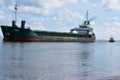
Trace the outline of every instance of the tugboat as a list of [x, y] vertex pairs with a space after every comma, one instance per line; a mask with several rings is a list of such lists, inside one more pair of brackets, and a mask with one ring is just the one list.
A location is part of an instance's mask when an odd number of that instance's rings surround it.
[[[78, 28], [74, 28], [69, 31], [71, 32], [60, 32], [46, 31], [36, 30], [32, 30], [29, 28], [25, 28], [25, 21], [21, 21], [21, 27], [18, 27], [16, 24], [16, 17], [15, 15], [15, 20], [12, 21], [12, 26], [10, 26], [2, 25], [1, 28], [3, 35], [4, 39], [3, 37], [3, 41], [8, 42], [95, 42], [96, 38], [94, 31], [93, 33], [93, 28], [90, 27], [90, 21], [92, 20], [88, 20], [88, 11], [87, 14], [87, 20], [85, 21], [84, 22], [81, 26], [80, 24]], [[73, 31], [77, 31], [77, 33], [73, 33]], [[17, 6], [16, 5], [15, 10], [17, 10]], [[16, 15], [18, 14], [16, 12], [18, 11], [15, 11]]]
[[110, 37], [109, 42], [115, 42], [114, 38], [112, 37]]

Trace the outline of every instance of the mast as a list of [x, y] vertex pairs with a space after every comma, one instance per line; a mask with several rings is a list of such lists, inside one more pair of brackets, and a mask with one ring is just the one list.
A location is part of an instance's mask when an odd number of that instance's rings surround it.
[[88, 18], [88, 12], [87, 10], [86, 16], [86, 20], [84, 21], [84, 25], [86, 25], [88, 27], [90, 24], [90, 20]]
[[17, 22], [17, 3], [16, 3], [14, 8], [15, 10], [15, 22]]
[[88, 20], [88, 12], [87, 10], [86, 17], [87, 22]]

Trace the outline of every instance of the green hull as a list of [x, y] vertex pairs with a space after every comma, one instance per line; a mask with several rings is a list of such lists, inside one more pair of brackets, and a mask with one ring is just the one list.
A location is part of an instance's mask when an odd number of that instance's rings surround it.
[[13, 22], [12, 26], [1, 26], [2, 32], [4, 37], [3, 40], [6, 41], [12, 41], [27, 42], [94, 42], [95, 40], [95, 34], [90, 35], [86, 34], [82, 35], [75, 33], [77, 34], [73, 33], [58, 32], [42, 31], [34, 31], [28, 28], [29, 29], [24, 28], [23, 22], [21, 25], [21, 28], [17, 27], [16, 26]]
[[71, 33], [54, 32], [42, 31], [33, 31], [29, 29], [25, 29], [17, 28], [17, 27], [15, 28], [7, 26], [1, 26], [1, 28], [3, 33], [4, 39], [2, 40], [7, 41], [21, 41], [30, 42], [28, 41], [33, 42], [39, 41], [43, 42], [41, 41], [55, 42], [53, 41], [60, 42], [93, 42], [95, 41], [95, 37], [94, 33], [93, 35], [82, 35]]

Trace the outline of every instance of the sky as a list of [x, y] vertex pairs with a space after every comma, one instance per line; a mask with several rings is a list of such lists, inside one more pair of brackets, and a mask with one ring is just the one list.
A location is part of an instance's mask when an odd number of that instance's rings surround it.
[[[14, 9], [16, 2], [17, 4], [17, 25], [20, 26], [21, 19], [26, 21], [26, 27], [30, 27], [33, 30], [41, 30], [54, 31], [65, 32], [69, 32], [70, 30], [71, 29], [77, 27], [82, 24], [83, 24], [83, 21], [86, 20], [86, 13], [88, 10], [89, 14], [89, 19], [93, 19], [91, 22], [91, 27], [93, 28], [96, 35], [96, 38], [99, 39], [108, 40], [112, 35], [116, 40], [120, 40], [120, 0], [0, 0], [0, 25], [11, 25], [12, 20], [16, 19], [15, 18], [15, 9]], [[0, 36], [3, 36], [1, 30], [0, 31]]]

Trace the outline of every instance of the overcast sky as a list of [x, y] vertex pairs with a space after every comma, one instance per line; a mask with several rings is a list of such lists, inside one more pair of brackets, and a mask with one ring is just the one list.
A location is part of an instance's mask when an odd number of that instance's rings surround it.
[[[116, 39], [120, 40], [120, 0], [0, 0], [0, 25], [11, 25], [11, 21], [14, 19], [15, 19], [14, 7], [17, 1], [18, 8], [17, 13], [18, 11], [17, 18], [17, 23], [19, 27], [20, 25], [20, 21], [22, 20], [26, 20], [26, 26], [31, 28], [32, 29], [53, 31], [68, 32], [72, 28], [77, 27], [81, 24], [82, 24], [85, 19], [86, 11], [89, 11], [89, 19], [94, 18], [96, 18], [92, 21], [91, 22], [91, 27], [94, 28], [94, 31], [96, 35], [97, 39], [105, 39], [105, 40], [112, 36]], [[2, 36], [1, 29], [0, 31], [0, 36]]]

